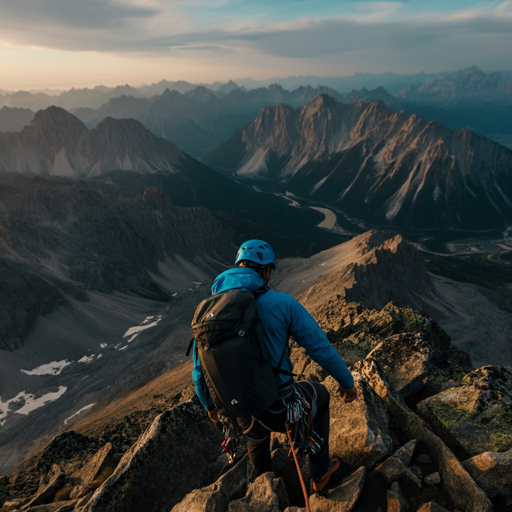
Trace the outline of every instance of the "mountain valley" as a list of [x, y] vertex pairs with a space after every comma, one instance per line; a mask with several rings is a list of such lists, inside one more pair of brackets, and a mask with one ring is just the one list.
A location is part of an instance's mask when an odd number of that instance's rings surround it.
[[[432, 499], [451, 510], [508, 510], [512, 496], [486, 487], [470, 469], [473, 458], [490, 452], [506, 459], [512, 448], [512, 425], [507, 407], [512, 403], [512, 308], [512, 151], [461, 125], [465, 114], [476, 119], [481, 108], [501, 113], [505, 125], [510, 101], [509, 74], [486, 74], [473, 67], [460, 72], [409, 77], [381, 76], [380, 87], [343, 93], [332, 84], [286, 90], [279, 84], [249, 90], [233, 82], [208, 86], [165, 81], [147, 86], [74, 90], [52, 96], [43, 93], [1, 94], [5, 105], [0, 111], [0, 476], [0, 510], [101, 512], [105, 510], [193, 510], [199, 495], [219, 498], [219, 510], [241, 510], [257, 493], [245, 455], [233, 471], [243, 484], [234, 492], [226, 463], [218, 457], [219, 431], [209, 423], [195, 398], [185, 354], [191, 335], [190, 322], [197, 303], [209, 294], [214, 276], [231, 265], [239, 242], [253, 238], [268, 240], [279, 259], [270, 286], [296, 297], [310, 311], [357, 377], [364, 416], [370, 403], [380, 406], [370, 458], [347, 452], [357, 470], [350, 477], [354, 511], [385, 510], [392, 487], [377, 469], [415, 440], [410, 457], [429, 456], [428, 472], [440, 471], [442, 485], [421, 484], [404, 468], [400, 482], [413, 509]], [[292, 358], [300, 377], [334, 384], [292, 341]], [[285, 465], [280, 469], [289, 506], [302, 506]], [[479, 402], [481, 409], [446, 419], [443, 415], [460, 398], [463, 404]], [[473, 435], [482, 420], [493, 433], [485, 445]], [[332, 399], [332, 421], [350, 413], [338, 399]], [[287, 459], [282, 439], [273, 440], [274, 459]], [[285, 510], [287, 501], [279, 501], [264, 505], [264, 510]], [[62, 502], [51, 503], [57, 490], [69, 493]], [[269, 482], [266, 497], [277, 493], [278, 481]], [[437, 115], [451, 118], [454, 126], [431, 120]], [[151, 492], [137, 493], [137, 486], [157, 485]], [[84, 475], [95, 465], [95, 486]], [[494, 382], [504, 398], [494, 403]], [[492, 113], [488, 126], [498, 126]], [[335, 449], [348, 450], [341, 440]]]

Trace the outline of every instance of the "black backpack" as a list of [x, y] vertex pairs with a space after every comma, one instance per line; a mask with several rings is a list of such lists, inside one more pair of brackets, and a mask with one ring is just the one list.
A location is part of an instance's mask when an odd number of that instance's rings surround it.
[[266, 292], [255, 293], [243, 290], [232, 290], [214, 295], [202, 301], [198, 306], [193, 317], [192, 324], [197, 353], [201, 363], [204, 379], [211, 397], [220, 414], [232, 418], [257, 415], [269, 408], [277, 398], [278, 377], [286, 348], [283, 352], [277, 369], [271, 366], [263, 338], [256, 302], [257, 297]]

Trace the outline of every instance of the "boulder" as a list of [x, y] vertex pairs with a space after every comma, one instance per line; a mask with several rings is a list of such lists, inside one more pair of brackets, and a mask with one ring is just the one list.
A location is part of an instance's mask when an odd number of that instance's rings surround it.
[[462, 380], [462, 386], [449, 389], [426, 399], [418, 404], [418, 412], [434, 429], [437, 434], [456, 452], [467, 457], [472, 456], [485, 452], [500, 452], [512, 449], [512, 371], [506, 368], [491, 366], [485, 366], [466, 375]]
[[365, 465], [369, 467], [392, 452], [393, 444], [388, 427], [388, 415], [385, 404], [362, 376], [355, 371], [353, 375], [358, 394], [358, 399], [351, 403], [345, 403], [338, 393], [338, 383], [330, 376], [323, 382], [330, 393], [330, 439], [329, 443], [330, 453], [334, 456], [339, 456], [348, 463], [355, 466]]
[[434, 352], [432, 345], [426, 341], [420, 333], [404, 333], [391, 336], [383, 341], [369, 353], [368, 357], [376, 360], [384, 371], [390, 383], [404, 398], [420, 391], [425, 385], [432, 370], [431, 362]]
[[448, 493], [452, 501], [457, 508], [469, 512], [492, 512], [493, 506], [487, 495], [482, 490], [474, 481], [454, 454], [437, 435], [433, 433], [427, 425], [416, 415], [411, 413], [408, 418], [405, 425], [405, 430], [406, 434], [417, 439], [427, 445], [431, 456], [437, 461], [444, 488]]
[[398, 482], [394, 482], [391, 487], [387, 492], [387, 512], [407, 512], [409, 509], [409, 505], [402, 492], [400, 486]]
[[415, 484], [420, 488], [422, 487], [422, 480], [408, 467], [404, 463], [399, 457], [390, 457], [379, 465], [375, 470], [375, 472], [381, 475], [385, 479], [388, 484], [390, 484], [398, 480], [407, 480]]
[[435, 502], [427, 502], [429, 503], [425, 503], [416, 511], [419, 512], [449, 512], [447, 509], [439, 505]]
[[172, 508], [172, 512], [225, 512], [229, 503], [229, 496], [227, 491], [223, 485], [218, 483], [214, 483], [209, 486], [197, 489], [188, 494], [181, 502]]
[[39, 505], [24, 509], [27, 512], [72, 512], [75, 508], [75, 502], [70, 503], [70, 502], [65, 503], [61, 502], [51, 503], [47, 504]]
[[83, 484], [90, 484], [108, 467], [115, 468], [114, 451], [111, 443], [106, 443], [103, 447], [99, 449], [93, 457], [78, 471], [71, 476]]
[[384, 374], [377, 363], [370, 358], [359, 363], [359, 370], [368, 381], [376, 392], [385, 402], [389, 412], [391, 425], [398, 425], [403, 431], [404, 435], [422, 442], [429, 448], [430, 456], [437, 462], [443, 483], [443, 485], [456, 507], [467, 512], [492, 512], [493, 506], [488, 497], [474, 481], [453, 453], [437, 435], [432, 432], [428, 425], [409, 409], [399, 394], [389, 384]]
[[332, 489], [323, 497], [319, 497], [315, 494], [310, 496], [309, 503], [311, 512], [349, 512], [353, 510], [358, 500], [363, 488], [366, 475], [366, 468], [362, 465], [356, 472], [343, 478], [338, 486]]
[[33, 507], [37, 505], [47, 504], [52, 501], [57, 491], [63, 486], [65, 479], [65, 474], [58, 465], [54, 464], [51, 470], [47, 476], [42, 485], [34, 497], [29, 502], [29, 507]]
[[394, 453], [393, 452], [393, 457], [400, 459], [406, 466], [409, 466], [412, 460], [412, 457], [417, 444], [417, 440], [413, 439], [400, 448]]
[[[282, 448], [278, 448], [272, 452], [272, 465], [275, 476], [282, 477], [286, 486], [288, 496], [291, 504], [297, 506], [304, 506], [304, 497], [301, 484], [293, 458], [288, 457], [288, 450]], [[307, 475], [303, 475], [305, 481], [307, 481]]]
[[219, 454], [222, 437], [215, 425], [208, 418], [206, 414], [191, 402], [186, 402], [156, 417], [150, 427], [140, 436], [138, 440], [124, 455], [112, 476], [108, 478], [96, 492], [84, 508], [86, 512], [102, 512], [106, 510], [110, 512], [138, 512], [142, 509], [146, 512], [159, 512], [163, 509], [169, 510], [186, 496], [190, 492], [205, 485], [208, 472], [208, 464], [217, 458]]
[[231, 502], [229, 506], [228, 512], [280, 512], [281, 509], [278, 495], [275, 491], [274, 483], [274, 477], [272, 472], [267, 472], [256, 479], [253, 483], [249, 484], [247, 493], [245, 497]]
[[322, 382], [328, 374], [322, 369], [323, 368], [308, 356], [304, 348], [299, 345], [294, 341], [290, 345], [290, 358], [294, 366], [294, 373], [297, 375], [296, 380], [304, 380], [316, 382]]
[[[227, 490], [230, 501], [244, 497], [247, 491], [248, 485], [253, 479], [253, 469], [247, 453], [236, 465], [218, 479], [217, 483], [222, 484], [225, 489]], [[224, 456], [226, 458], [225, 453]]]
[[406, 404], [402, 396], [393, 388], [379, 364], [371, 358], [367, 357], [365, 360], [361, 361], [353, 367], [353, 370], [360, 373], [370, 385], [377, 394], [384, 401], [390, 416], [391, 429], [395, 423], [397, 427], [402, 428], [403, 423], [412, 412]]
[[428, 475], [424, 478], [424, 482], [428, 485], [437, 485], [441, 483], [441, 477], [439, 473], [440, 472], [435, 472]]
[[469, 459], [461, 463], [475, 481], [487, 494], [492, 500], [504, 510], [512, 510], [512, 449], [505, 452], [498, 453], [492, 452], [486, 452]]

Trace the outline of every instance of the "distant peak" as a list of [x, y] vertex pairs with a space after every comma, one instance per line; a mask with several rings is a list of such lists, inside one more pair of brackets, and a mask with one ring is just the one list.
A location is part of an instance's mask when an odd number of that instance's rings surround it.
[[83, 122], [63, 108], [55, 106], [51, 106], [43, 110], [37, 112], [31, 122], [31, 126], [35, 128], [39, 128], [47, 126], [60, 130], [65, 129], [72, 129], [81, 131], [87, 129]]

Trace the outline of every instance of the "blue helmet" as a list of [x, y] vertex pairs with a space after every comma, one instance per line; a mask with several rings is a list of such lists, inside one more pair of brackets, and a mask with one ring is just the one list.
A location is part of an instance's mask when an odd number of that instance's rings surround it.
[[261, 240], [249, 240], [241, 245], [236, 256], [235, 265], [238, 265], [242, 261], [249, 261], [255, 263], [260, 266], [268, 266], [274, 270], [276, 266], [275, 259], [275, 253], [269, 244]]

